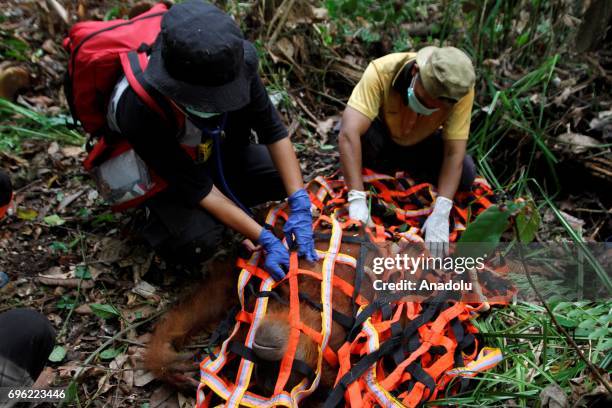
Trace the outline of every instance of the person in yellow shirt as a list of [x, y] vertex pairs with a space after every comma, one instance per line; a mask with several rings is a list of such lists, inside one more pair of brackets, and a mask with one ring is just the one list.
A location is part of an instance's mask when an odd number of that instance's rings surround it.
[[471, 60], [465, 53], [454, 47], [441, 48], [430, 46], [413, 53], [393, 53], [372, 61], [368, 66], [353, 91], [343, 115], [339, 138], [339, 147], [342, 168], [349, 192], [349, 217], [367, 223], [370, 217], [362, 177], [362, 167], [387, 174], [405, 171], [419, 181], [431, 182], [437, 186], [437, 195], [432, 212], [424, 223], [425, 240], [434, 253], [440, 255], [446, 252], [449, 238], [449, 217], [453, 198], [458, 189], [466, 190], [470, 188], [475, 176], [475, 164], [466, 151], [474, 94], [475, 73]]

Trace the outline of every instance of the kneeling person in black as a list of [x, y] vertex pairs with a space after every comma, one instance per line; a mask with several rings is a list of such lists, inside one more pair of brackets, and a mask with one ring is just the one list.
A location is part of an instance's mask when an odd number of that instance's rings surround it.
[[[286, 130], [257, 73], [258, 61], [254, 46], [244, 39], [240, 30], [230, 17], [214, 6], [201, 1], [187, 1], [171, 8], [163, 18], [161, 33], [153, 46], [144, 78], [153, 88], [168, 99], [175, 109], [185, 114], [185, 124], [174, 127], [150, 109], [129, 86], [125, 78], [116, 85], [109, 107], [109, 125], [129, 141], [142, 160], [169, 184], [169, 189], [145, 202], [150, 214], [150, 221], [143, 231], [147, 240], [163, 254], [185, 259], [197, 254], [201, 259], [211, 255], [217, 249], [225, 225], [262, 245], [266, 253], [266, 269], [277, 279], [284, 276], [283, 268], [288, 267], [288, 252], [278, 239], [248, 216], [246, 207], [289, 196], [290, 214], [284, 232], [297, 241], [299, 254], [310, 260], [317, 259], [313, 239], [309, 197], [304, 189], [300, 167]], [[193, 161], [179, 143], [207, 143], [214, 133], [219, 138], [220, 150], [215, 143], [212, 153], [221, 157]]]

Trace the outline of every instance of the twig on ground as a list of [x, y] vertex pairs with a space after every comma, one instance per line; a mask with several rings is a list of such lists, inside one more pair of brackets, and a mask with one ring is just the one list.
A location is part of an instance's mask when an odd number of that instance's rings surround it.
[[314, 89], [310, 87], [306, 87], [307, 90], [314, 93], [326, 98], [335, 103], [338, 104], [344, 108], [345, 106], [346, 108], [346, 103], [343, 101], [324, 92], [319, 91]]
[[316, 124], [319, 120], [306, 106], [301, 100], [300, 98], [293, 98], [300, 107], [307, 115], [309, 118], [315, 122], [315, 127], [316, 125]]
[[[271, 22], [267, 34], [268, 38], [268, 47], [271, 48], [271, 46], [276, 40], [288, 17], [289, 13], [293, 6], [295, 0], [284, 0]], [[273, 32], [270, 37], [270, 31], [272, 27], [276, 27]], [[275, 25], [277, 19], [278, 19], [278, 23]]]
[[602, 210], [604, 209], [600, 209], [580, 208], [575, 208], [571, 211], [582, 212], [593, 213], [612, 214], [612, 209]]
[[[126, 339], [119, 339], [115, 340], [117, 341], [138, 346], [143, 347], [147, 346], [144, 343], [132, 340]], [[109, 336], [100, 336], [100, 338], [106, 339], [110, 339], [113, 337]]]
[[56, 0], [48, 0], [49, 3], [55, 11], [65, 24], [69, 24], [69, 18], [68, 13], [62, 4], [61, 4]]

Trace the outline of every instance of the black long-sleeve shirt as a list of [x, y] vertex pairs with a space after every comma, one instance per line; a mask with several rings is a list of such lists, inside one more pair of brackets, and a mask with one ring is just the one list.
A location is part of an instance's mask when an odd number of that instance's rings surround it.
[[[205, 164], [195, 163], [181, 146], [177, 137], [178, 131], [143, 102], [132, 89], [128, 87], [118, 101], [116, 111], [116, 122], [122, 136], [127, 139], [141, 158], [181, 196], [184, 202], [190, 205], [196, 205], [212, 190], [213, 180]], [[259, 143], [270, 144], [287, 137], [287, 131], [274, 107], [260, 78], [256, 76], [251, 82], [250, 103], [239, 110], [227, 113], [225, 129], [224, 149], [231, 151], [231, 146], [250, 143], [251, 130], [256, 132]], [[209, 119], [213, 128], [220, 117]]]

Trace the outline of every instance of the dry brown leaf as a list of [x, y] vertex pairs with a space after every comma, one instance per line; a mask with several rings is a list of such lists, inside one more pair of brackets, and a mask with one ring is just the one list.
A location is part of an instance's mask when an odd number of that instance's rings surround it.
[[57, 376], [55, 370], [51, 367], [46, 367], [39, 375], [35, 383], [31, 386], [34, 388], [47, 388], [52, 386]]
[[85, 3], [85, 0], [79, 0], [77, 9], [77, 13], [78, 21], [82, 21], [87, 19], [87, 7]]
[[134, 382], [134, 378], [135, 374], [132, 366], [128, 364], [126, 364], [125, 369], [122, 373], [122, 379], [128, 391], [131, 392], [131, 391], [135, 384]]
[[43, 274], [41, 274], [41, 276], [50, 277], [61, 277], [65, 275], [67, 275], [62, 272], [62, 268], [58, 266], [54, 266], [50, 268]]
[[567, 132], [556, 137], [559, 141], [570, 145], [569, 147], [573, 153], [577, 154], [582, 153], [586, 151], [592, 147], [597, 147], [601, 145], [599, 141], [589, 136], [577, 133], [571, 132]]
[[109, 366], [111, 370], [120, 370], [123, 366], [128, 360], [129, 356], [125, 353], [121, 353], [116, 357], [112, 360]]
[[108, 237], [103, 239], [100, 243], [100, 253], [98, 257], [97, 257], [100, 262], [110, 263], [118, 261], [129, 253], [129, 247], [125, 245], [123, 241], [113, 238]]
[[80, 287], [84, 289], [89, 289], [94, 287], [94, 282], [90, 280], [83, 280], [75, 278], [70, 278], [66, 279], [64, 278], [60, 278], [44, 277], [40, 276], [36, 278], [36, 281], [42, 284], [52, 286], [60, 286], [64, 287], [75, 288]]
[[145, 319], [154, 314], [157, 310], [153, 307], [148, 305], [144, 305], [131, 309], [123, 310], [122, 313], [123, 317], [130, 323], [138, 320]]
[[104, 267], [100, 265], [89, 265], [88, 268], [92, 278], [92, 280], [96, 280], [98, 277], [104, 273], [109, 272], [109, 269]]
[[76, 313], [79, 314], [84, 315], [88, 315], [93, 313], [89, 304], [80, 304], [75, 310]]
[[562, 211], [558, 211], [562, 216], [575, 231], [581, 236], [582, 236], [583, 227], [585, 223], [585, 221], [579, 218], [573, 216]]
[[52, 39], [49, 39], [45, 40], [41, 47], [44, 51], [48, 53], [53, 55], [57, 53], [57, 49], [55, 43]]
[[109, 391], [113, 386], [109, 380], [111, 378], [112, 374], [113, 373], [108, 372], [99, 378], [97, 385], [97, 390], [96, 394], [98, 395], [102, 395]]
[[332, 130], [335, 123], [339, 118], [338, 116], [331, 116], [326, 119], [322, 121], [318, 121], [317, 124], [316, 128], [317, 132], [318, 133], [322, 136], [326, 137], [331, 130]]
[[197, 402], [192, 397], [188, 397], [179, 392], [178, 395], [178, 404], [180, 408], [189, 408], [195, 406], [195, 402]]
[[157, 289], [154, 286], [143, 280], [142, 280], [132, 289], [132, 293], [133, 292], [145, 298], [145, 299], [149, 299], [154, 297], [156, 298], [160, 298], [155, 293]]
[[52, 105], [54, 104], [54, 100], [44, 95], [36, 95], [32, 96], [26, 95], [21, 96], [30, 104], [35, 106], [41, 109], [47, 108]]
[[[65, 379], [68, 378], [72, 378], [78, 369], [79, 370], [81, 367], [81, 362], [77, 361], [70, 361], [66, 364], [58, 367], [58, 373], [60, 377]], [[84, 375], [86, 371], [91, 370], [91, 366], [90, 368], [86, 368], [81, 375]]]
[[78, 157], [81, 153], [85, 153], [82, 147], [78, 146], [65, 146], [67, 147], [62, 147], [60, 151], [65, 157]]
[[294, 54], [295, 52], [295, 48], [292, 42], [288, 38], [284, 37], [277, 41], [275, 45], [282, 54], [289, 59], [293, 59]]
[[553, 99], [553, 103], [557, 106], [561, 106], [569, 97], [573, 92], [573, 89], [568, 87], [563, 90], [560, 95], [559, 95]]
[[152, 373], [148, 371], [137, 369], [134, 374], [133, 383], [135, 387], [142, 387], [148, 384], [154, 380], [155, 380], [155, 375]]
[[51, 143], [47, 149], [47, 153], [52, 156], [58, 153], [59, 151], [59, 144], [55, 141]]
[[178, 402], [175, 391], [167, 386], [163, 385], [155, 390], [151, 396], [149, 404], [150, 404], [150, 408], [178, 408]]
[[55, 0], [47, 0], [50, 4], [52, 8], [56, 13], [62, 20], [64, 23], [69, 24], [69, 17], [68, 13], [65, 8], [59, 1]]
[[612, 110], [607, 110], [609, 111], [604, 111], [598, 112], [597, 117], [592, 119], [589, 124], [590, 128], [596, 130], [602, 130], [608, 126], [612, 126]]
[[328, 17], [328, 11], [326, 7], [317, 7], [311, 6], [312, 10], [312, 14], [315, 20], [326, 20]]
[[550, 384], [545, 388], [541, 391], [540, 395], [541, 405], [542, 408], [568, 408], [569, 406], [568, 400], [566, 395], [562, 388], [556, 384]]
[[58, 206], [58, 211], [62, 211], [66, 208], [83, 194], [84, 194], [85, 190], [84, 189], [77, 192], [64, 197], [64, 198], [60, 203]]

